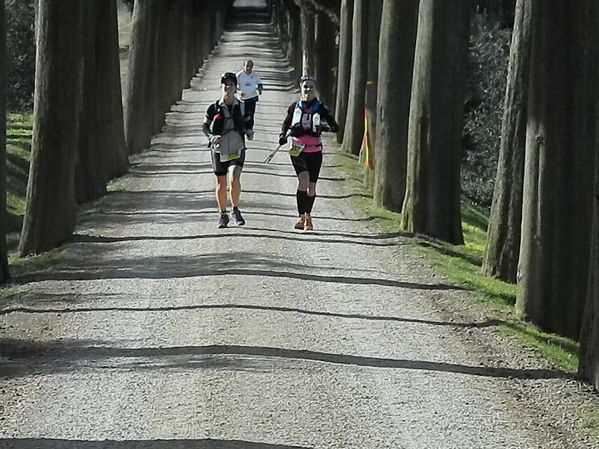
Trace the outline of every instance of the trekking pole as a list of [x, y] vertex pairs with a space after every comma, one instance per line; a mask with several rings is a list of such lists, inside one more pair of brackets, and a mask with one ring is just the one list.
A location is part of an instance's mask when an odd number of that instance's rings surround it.
[[[275, 155], [280, 149], [284, 144], [279, 144], [275, 150], [271, 153], [268, 155], [264, 161], [264, 163], [269, 163]], [[284, 137], [288, 138], [289, 136], [289, 134], [288, 134]]]
[[269, 163], [275, 155], [280, 149], [282, 146], [280, 143], [275, 150], [268, 155], [264, 161], [264, 163]]

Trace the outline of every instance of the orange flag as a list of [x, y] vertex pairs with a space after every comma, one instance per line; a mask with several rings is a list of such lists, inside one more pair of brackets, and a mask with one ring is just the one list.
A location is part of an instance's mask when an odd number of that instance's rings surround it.
[[364, 158], [363, 163], [365, 168], [373, 169], [370, 141], [368, 122], [368, 111], [365, 107], [364, 114], [364, 137], [363, 142], [364, 154]]

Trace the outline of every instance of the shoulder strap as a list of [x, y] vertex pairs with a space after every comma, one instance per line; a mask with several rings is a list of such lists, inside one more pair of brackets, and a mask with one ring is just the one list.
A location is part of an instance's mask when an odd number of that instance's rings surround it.
[[318, 100], [312, 105], [312, 111], [310, 112], [314, 113], [318, 112], [320, 108], [321, 104]]
[[294, 105], [292, 118], [292, 122], [291, 124], [292, 126], [297, 125], [300, 123], [302, 117], [303, 111], [301, 100], [299, 100], [294, 103]]

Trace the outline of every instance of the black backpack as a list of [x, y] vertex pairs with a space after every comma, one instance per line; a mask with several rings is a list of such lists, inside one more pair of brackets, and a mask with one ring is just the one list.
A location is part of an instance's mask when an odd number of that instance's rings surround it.
[[[222, 135], [227, 113], [229, 113], [228, 107], [217, 100], [214, 104], [214, 108], [217, 112], [214, 117], [212, 123], [212, 129], [211, 131], [213, 135]], [[232, 116], [234, 123], [234, 129], [238, 132], [242, 134], [245, 122], [244, 114], [245, 115], [244, 103], [238, 100], [238, 104], [234, 105]]]

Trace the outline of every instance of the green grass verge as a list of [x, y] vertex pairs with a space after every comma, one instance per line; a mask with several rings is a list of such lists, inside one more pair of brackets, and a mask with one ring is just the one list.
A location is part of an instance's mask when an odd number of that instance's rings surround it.
[[17, 248], [25, 210], [25, 201], [31, 148], [33, 121], [32, 115], [10, 114], [7, 117], [7, 151], [6, 155], [7, 175], [7, 199], [8, 229], [7, 242], [9, 251], [13, 251]]
[[[575, 341], [552, 334], [547, 334], [517, 318], [514, 311], [516, 296], [516, 286], [481, 274], [481, 268], [486, 240], [487, 216], [475, 207], [464, 202], [462, 206], [462, 220], [465, 245], [453, 245], [442, 241], [419, 236], [411, 237], [415, 248], [422, 252], [432, 266], [449, 279], [466, 289], [475, 306], [483, 309], [490, 319], [497, 323], [496, 328], [500, 334], [514, 338], [522, 345], [536, 352], [557, 367], [569, 373], [576, 373], [578, 365], [578, 345]], [[401, 215], [375, 206], [371, 193], [364, 182], [364, 170], [357, 157], [342, 153], [337, 153], [335, 159], [347, 177], [354, 194], [355, 204], [386, 232], [399, 232]]]

